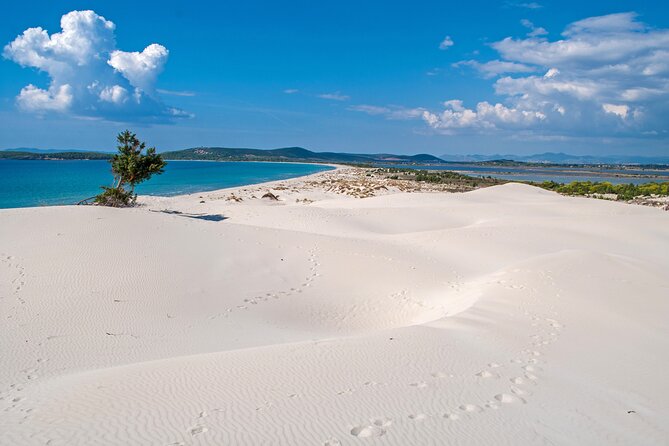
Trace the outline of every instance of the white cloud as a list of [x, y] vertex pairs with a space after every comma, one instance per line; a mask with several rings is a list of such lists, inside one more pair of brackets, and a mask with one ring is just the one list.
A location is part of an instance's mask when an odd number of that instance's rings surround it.
[[298, 89], [294, 89], [290, 88], [292, 89], [286, 89], [282, 91], [286, 94], [295, 94], [299, 92], [299, 90]]
[[17, 97], [17, 105], [23, 110], [37, 113], [54, 112], [67, 113], [82, 117], [107, 119], [115, 121], [169, 121], [177, 117], [188, 116], [185, 112], [164, 105], [158, 96], [155, 87], [157, 77], [164, 67], [168, 54], [167, 48], [157, 44], [151, 44], [141, 52], [125, 52], [117, 49], [114, 36], [115, 24], [92, 11], [73, 11], [61, 16], [61, 32], [51, 34], [39, 27], [27, 29], [4, 47], [3, 56], [25, 67], [36, 68], [48, 74], [51, 83], [46, 90], [30, 85], [23, 88]]
[[534, 10], [539, 9], [543, 7], [544, 6], [536, 2], [517, 2], [507, 1], [506, 4], [509, 7], [515, 7], [529, 9]]
[[[508, 37], [491, 45], [499, 55], [492, 61], [460, 61], [455, 66], [470, 66], [489, 78], [495, 78], [492, 86], [496, 99], [482, 98], [469, 108], [459, 101], [447, 101], [439, 111], [426, 111], [421, 118], [435, 131], [443, 133], [472, 132], [506, 132], [534, 137], [551, 138], [603, 137], [610, 138], [646, 137], [667, 138], [669, 134], [669, 29], [651, 27], [639, 21], [635, 13], [620, 13], [580, 20], [567, 26], [560, 37], [552, 40], [538, 33], [520, 38]], [[538, 29], [528, 21], [526, 26], [532, 30]]]
[[350, 99], [350, 97], [339, 92], [335, 92], [331, 93], [327, 93], [319, 94], [316, 96], [322, 99], [340, 101], [346, 101]]
[[119, 104], [123, 103], [128, 100], [128, 91], [124, 88], [118, 85], [115, 85], [111, 87], [106, 87], [100, 92], [99, 96], [101, 100], [114, 103]]
[[31, 112], [45, 110], [62, 112], [66, 110], [70, 107], [73, 98], [72, 93], [72, 88], [67, 84], [56, 87], [52, 87], [47, 90], [40, 89], [30, 84], [23, 88], [17, 98], [17, 103], [21, 109]]
[[559, 74], [559, 70], [556, 68], [551, 68], [544, 74], [544, 78], [553, 78]]
[[153, 90], [158, 74], [162, 71], [168, 56], [169, 52], [164, 46], [155, 43], [148, 46], [141, 52], [127, 52], [116, 50], [111, 53], [107, 63], [126, 78], [134, 88], [138, 88], [148, 93]]
[[421, 108], [408, 108], [396, 106], [389, 106], [387, 107], [362, 104], [360, 105], [355, 105], [348, 107], [349, 110], [361, 112], [371, 115], [380, 115], [392, 120], [404, 120], [420, 118], [427, 109]]
[[446, 36], [440, 43], [439, 45], [439, 49], [442, 50], [446, 50], [452, 46], [454, 45], [454, 41], [452, 40], [450, 36]]
[[192, 91], [179, 91], [163, 89], [156, 89], [157, 92], [161, 94], [168, 95], [184, 97], [192, 97], [196, 96], [196, 93]]
[[491, 78], [506, 73], [528, 73], [537, 71], [538, 68], [527, 65], [508, 61], [494, 60], [483, 63], [473, 60], [468, 60], [464, 61], [460, 61], [451, 65], [454, 67], [470, 66], [479, 72], [485, 78]]
[[443, 104], [445, 108], [442, 112], [437, 114], [425, 110], [421, 116], [428, 125], [434, 129], [450, 133], [456, 129], [465, 129], [470, 128], [488, 130], [494, 129], [499, 126], [506, 127], [516, 127], [520, 128], [540, 122], [546, 119], [546, 115], [541, 112], [510, 108], [499, 103], [493, 105], [485, 101], [477, 103], [476, 109], [467, 109], [460, 100], [450, 100]]
[[613, 114], [625, 119], [627, 116], [630, 108], [626, 105], [604, 104], [603, 103], [602, 107], [605, 112]]
[[521, 22], [522, 25], [530, 30], [527, 34], [530, 37], [534, 37], [546, 35], [548, 34], [548, 31], [542, 27], [536, 27], [530, 20], [526, 19], [522, 19]]

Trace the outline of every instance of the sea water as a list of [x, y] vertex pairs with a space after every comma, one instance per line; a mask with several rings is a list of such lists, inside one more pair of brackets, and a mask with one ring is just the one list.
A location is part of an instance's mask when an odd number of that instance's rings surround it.
[[[8, 208], [74, 204], [81, 200], [99, 194], [101, 185], [112, 186], [113, 179], [108, 161], [102, 160], [0, 160], [0, 208]], [[328, 166], [312, 164], [251, 162], [168, 161], [165, 172], [138, 186], [136, 190], [138, 194], [168, 196], [193, 193], [292, 178], [332, 169]]]

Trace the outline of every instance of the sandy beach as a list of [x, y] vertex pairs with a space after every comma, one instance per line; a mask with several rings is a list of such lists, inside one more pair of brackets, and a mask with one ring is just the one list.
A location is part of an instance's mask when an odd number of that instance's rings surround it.
[[[513, 183], [461, 193], [408, 189], [368, 179], [360, 170], [346, 168], [291, 180], [177, 197], [141, 197], [141, 207], [130, 209], [72, 206], [0, 210], [0, 445], [296, 445], [666, 445], [669, 441], [669, 323], [669, 214], [659, 209], [594, 199], [566, 197], [534, 187]], [[278, 199], [262, 198], [269, 191]]]

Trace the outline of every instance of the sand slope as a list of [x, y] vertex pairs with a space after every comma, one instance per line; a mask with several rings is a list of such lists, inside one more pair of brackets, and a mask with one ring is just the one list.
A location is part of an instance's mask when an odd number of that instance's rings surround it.
[[[146, 208], [123, 210], [82, 207], [0, 210], [0, 445], [95, 445], [346, 444], [463, 444], [668, 444], [669, 382], [666, 378], [669, 346], [669, 214], [660, 210], [589, 199], [570, 198], [514, 183], [463, 194], [392, 194], [360, 200], [301, 188], [299, 179], [275, 202], [247, 199], [240, 203], [217, 199], [220, 193], [170, 198], [146, 198]], [[169, 209], [199, 217], [224, 216], [222, 222], [154, 211]], [[294, 202], [296, 197], [315, 200], [307, 204]]]

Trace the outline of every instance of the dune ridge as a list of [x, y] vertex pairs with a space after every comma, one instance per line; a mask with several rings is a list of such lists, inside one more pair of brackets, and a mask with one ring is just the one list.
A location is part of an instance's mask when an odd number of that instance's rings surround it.
[[[98, 445], [126, 444], [159, 445], [280, 444], [290, 445], [427, 444], [666, 444], [669, 392], [665, 377], [669, 332], [665, 319], [669, 309], [669, 214], [656, 209], [559, 195], [521, 184], [508, 184], [462, 194], [386, 192], [364, 200], [329, 191], [316, 180], [346, 177], [346, 168], [305, 178], [180, 197], [142, 197], [141, 208], [121, 210], [92, 207], [32, 208], [0, 211], [0, 352], [0, 444]], [[279, 197], [278, 201], [258, 198], [269, 189]]]

